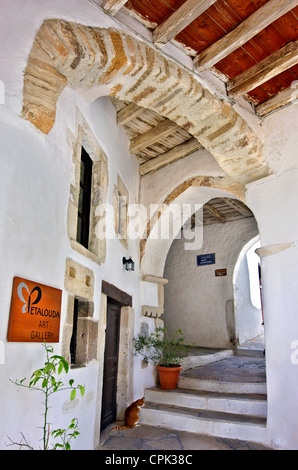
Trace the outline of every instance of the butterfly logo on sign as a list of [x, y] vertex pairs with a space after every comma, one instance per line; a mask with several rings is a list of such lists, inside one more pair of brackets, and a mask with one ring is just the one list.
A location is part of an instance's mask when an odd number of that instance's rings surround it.
[[10, 315], [7, 336], [7, 341], [18, 342], [39, 342], [43, 341], [52, 342], [59, 342], [60, 316], [62, 291], [58, 289], [32, 281], [18, 277], [14, 277], [11, 300]]
[[[18, 287], [17, 291], [19, 299], [23, 302], [22, 313], [26, 313], [26, 312], [30, 313], [30, 307], [40, 302], [42, 295], [41, 289], [37, 286], [33, 288], [31, 292], [26, 284], [27, 283], [21, 282]], [[27, 293], [27, 294], [25, 293], [26, 298], [27, 296], [28, 293], [28, 297], [27, 301], [24, 296], [23, 290], [24, 288]]]

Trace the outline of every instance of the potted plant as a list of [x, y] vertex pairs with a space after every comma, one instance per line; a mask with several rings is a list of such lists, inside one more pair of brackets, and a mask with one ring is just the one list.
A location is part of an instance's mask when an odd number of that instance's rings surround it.
[[162, 327], [158, 327], [149, 335], [140, 334], [134, 339], [135, 347], [135, 354], [140, 354], [143, 358], [143, 363], [147, 364], [150, 362], [156, 367], [158, 371], [160, 387], [164, 389], [176, 389], [181, 369], [181, 359], [186, 356], [192, 345], [190, 344], [185, 344], [185, 340], [181, 329], [177, 330], [172, 338], [169, 339], [166, 328]]

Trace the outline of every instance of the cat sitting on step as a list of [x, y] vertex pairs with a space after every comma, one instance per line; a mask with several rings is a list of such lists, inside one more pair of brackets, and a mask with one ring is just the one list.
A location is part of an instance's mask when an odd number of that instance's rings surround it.
[[127, 407], [125, 411], [125, 425], [123, 426], [114, 427], [112, 430], [113, 431], [127, 429], [136, 427], [139, 420], [139, 415], [140, 409], [144, 404], [144, 397], [142, 398], [137, 400]]

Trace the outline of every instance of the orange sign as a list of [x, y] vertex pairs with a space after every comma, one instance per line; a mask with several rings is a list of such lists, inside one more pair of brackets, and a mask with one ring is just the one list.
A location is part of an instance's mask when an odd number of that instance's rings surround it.
[[59, 342], [60, 319], [61, 313], [61, 301], [62, 291], [58, 289], [17, 277], [13, 279], [13, 286], [7, 340], [13, 342], [43, 342], [52, 343]]

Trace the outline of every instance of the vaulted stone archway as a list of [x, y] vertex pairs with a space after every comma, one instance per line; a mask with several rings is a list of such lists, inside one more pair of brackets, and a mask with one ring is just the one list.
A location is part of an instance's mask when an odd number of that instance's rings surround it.
[[234, 180], [242, 185], [268, 175], [268, 167], [264, 157], [263, 142], [252, 130], [247, 123], [233, 108], [229, 103], [222, 101], [213, 95], [187, 70], [169, 60], [147, 44], [123, 32], [76, 24], [58, 19], [44, 20], [35, 38], [30, 54], [24, 77], [24, 92], [22, 116], [31, 122], [44, 133], [49, 133], [55, 122], [57, 99], [66, 85], [72, 88], [89, 88], [106, 84], [106, 94], [120, 100], [133, 102], [145, 108], [151, 109], [163, 116], [175, 122], [196, 138], [214, 157], [225, 172]]

